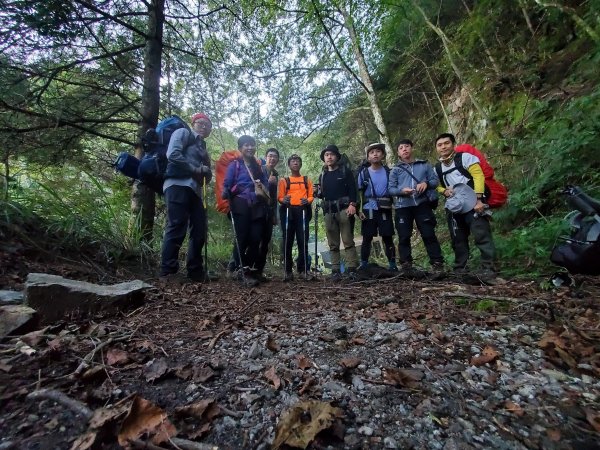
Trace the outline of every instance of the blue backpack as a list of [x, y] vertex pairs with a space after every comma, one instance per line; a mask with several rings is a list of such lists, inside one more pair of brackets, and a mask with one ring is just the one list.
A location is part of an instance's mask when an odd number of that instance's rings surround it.
[[162, 194], [162, 188], [168, 163], [166, 154], [171, 136], [177, 129], [184, 128], [190, 131], [189, 136], [193, 137], [190, 129], [183, 119], [176, 115], [172, 115], [165, 118], [159, 122], [155, 128], [147, 131], [142, 139], [144, 154], [143, 158], [139, 160], [127, 152], [123, 152], [119, 154], [115, 163], [116, 170], [131, 178], [137, 179], [150, 187], [159, 194]]

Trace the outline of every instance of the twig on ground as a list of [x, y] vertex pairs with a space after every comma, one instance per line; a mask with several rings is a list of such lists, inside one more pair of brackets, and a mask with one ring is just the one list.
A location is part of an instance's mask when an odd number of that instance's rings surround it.
[[501, 302], [518, 303], [520, 304], [524, 302], [524, 300], [519, 298], [507, 297], [493, 296], [484, 294], [478, 295], [466, 293], [444, 293], [443, 296], [453, 298], [460, 298], [478, 300], [491, 300]]
[[219, 339], [224, 335], [229, 332], [229, 329], [225, 329], [217, 334], [210, 342], [207, 349], [209, 351], [213, 349]]
[[95, 356], [97, 351], [110, 344], [116, 342], [127, 340], [131, 338], [136, 331], [128, 335], [115, 338], [112, 337], [96, 346], [95, 348], [84, 357], [82, 361], [76, 369], [72, 374], [73, 378], [79, 376], [83, 371], [89, 367], [89, 365]]
[[135, 439], [133, 440], [129, 440], [129, 442], [134, 448], [152, 450], [168, 450], [164, 447], [158, 446], [148, 441], [143, 441], [139, 439]]
[[49, 399], [68, 407], [70, 409], [83, 417], [87, 422], [92, 416], [94, 412], [83, 403], [70, 397], [59, 391], [52, 389], [39, 389], [28, 394], [26, 398], [34, 400], [39, 399]]
[[224, 413], [224, 415], [230, 416], [232, 417], [239, 418], [243, 417], [243, 413], [242, 412], [234, 411], [225, 407], [219, 405], [220, 410]]

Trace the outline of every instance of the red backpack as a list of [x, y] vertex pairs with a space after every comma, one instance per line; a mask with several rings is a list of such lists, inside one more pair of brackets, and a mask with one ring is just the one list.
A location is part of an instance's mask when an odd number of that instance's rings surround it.
[[[468, 153], [474, 155], [479, 159], [481, 168], [485, 178], [485, 192], [487, 203], [490, 208], [498, 208], [506, 204], [508, 199], [508, 191], [505, 185], [501, 183], [494, 178], [494, 170], [488, 162], [484, 155], [480, 151], [470, 144], [460, 144], [455, 147], [456, 156], [455, 157], [455, 163], [456, 169], [467, 178], [472, 179], [471, 175], [468, 171], [462, 164], [462, 158], [459, 153]], [[437, 163], [436, 169], [441, 184], [445, 184], [443, 177], [441, 163]]]

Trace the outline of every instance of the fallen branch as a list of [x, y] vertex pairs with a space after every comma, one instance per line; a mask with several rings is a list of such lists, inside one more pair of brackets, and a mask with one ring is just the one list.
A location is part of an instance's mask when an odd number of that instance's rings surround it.
[[478, 300], [491, 300], [500, 302], [517, 303], [523, 303], [525, 300], [517, 298], [509, 297], [505, 297], [485, 295], [486, 294], [479, 295], [464, 293], [444, 293], [443, 296], [453, 298], [460, 298]]
[[171, 442], [175, 445], [183, 450], [218, 450], [218, 446], [196, 442], [180, 438], [170, 438], [170, 442]]
[[28, 394], [27, 399], [35, 400], [40, 399], [47, 399], [52, 400], [67, 407], [82, 417], [87, 421], [92, 417], [93, 413], [94, 412], [83, 403], [68, 396], [62, 392], [51, 389], [39, 389]]
[[116, 338], [110, 338], [96, 346], [95, 348], [84, 357], [82, 361], [76, 369], [70, 376], [74, 377], [80, 376], [82, 372], [88, 368], [96, 353], [103, 348], [112, 343], [126, 340], [130, 339], [134, 333]]
[[209, 351], [213, 349], [219, 339], [224, 335], [230, 331], [227, 329], [218, 333], [210, 342], [208, 346], [208, 349]]

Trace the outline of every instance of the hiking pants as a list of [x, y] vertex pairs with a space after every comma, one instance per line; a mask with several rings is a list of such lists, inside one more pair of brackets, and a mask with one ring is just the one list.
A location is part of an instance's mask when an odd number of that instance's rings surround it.
[[408, 264], [412, 263], [411, 239], [413, 231], [413, 222], [416, 223], [418, 229], [425, 246], [431, 265], [436, 264], [443, 263], [443, 258], [440, 245], [435, 233], [435, 228], [437, 223], [435, 215], [427, 202], [415, 206], [405, 207], [396, 209], [395, 214], [395, 223], [398, 236], [398, 246], [399, 260], [401, 264]]
[[363, 238], [360, 251], [361, 261], [368, 262], [371, 253], [372, 241], [375, 236], [380, 235], [384, 244], [384, 251], [388, 261], [395, 259], [395, 251], [393, 239], [394, 230], [392, 210], [372, 210], [364, 209], [365, 219], [361, 221], [361, 232]]
[[452, 240], [452, 246], [455, 256], [454, 269], [462, 269], [466, 268], [469, 256], [469, 235], [473, 234], [474, 241], [481, 254], [480, 260], [482, 269], [487, 270], [494, 270], [495, 249], [488, 217], [484, 216], [475, 217], [473, 210], [465, 214], [454, 214], [446, 209], [446, 215], [449, 229]]
[[165, 192], [165, 201], [167, 209], [167, 223], [164, 235], [161, 254], [160, 276], [179, 272], [179, 252], [186, 235], [186, 231], [189, 231], [188, 247], [186, 265], [188, 276], [202, 276], [204, 271], [202, 251], [205, 244], [206, 230], [206, 213], [202, 201], [190, 187], [173, 185], [167, 188]]
[[327, 238], [329, 247], [331, 254], [331, 263], [333, 272], [340, 272], [340, 235], [345, 249], [345, 259], [348, 269], [356, 269], [358, 266], [358, 258], [354, 241], [354, 216], [349, 217], [346, 212], [346, 208], [336, 213], [324, 213], [324, 218]]
[[257, 260], [255, 268], [261, 273], [266, 265], [266, 263], [273, 231], [275, 216], [272, 211], [270, 211], [265, 218], [261, 240], [260, 242]]
[[[308, 270], [308, 261], [307, 257], [308, 253], [309, 225], [311, 215], [309, 207], [295, 206], [281, 208], [281, 224], [283, 235], [283, 240], [285, 247], [285, 269], [286, 273], [292, 272], [293, 261], [292, 258], [292, 251], [295, 239], [298, 250], [297, 266], [296, 266], [298, 273], [303, 273]], [[303, 209], [305, 211], [304, 216], [304, 225], [302, 214]]]

